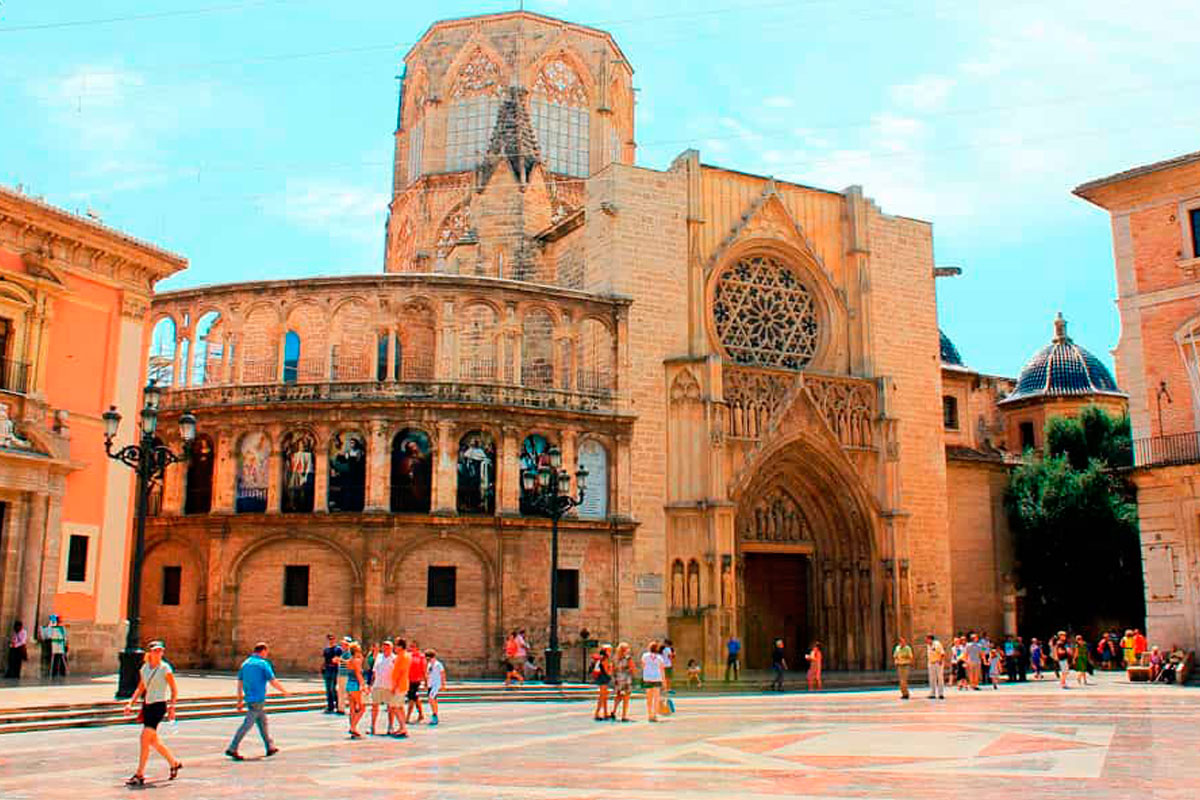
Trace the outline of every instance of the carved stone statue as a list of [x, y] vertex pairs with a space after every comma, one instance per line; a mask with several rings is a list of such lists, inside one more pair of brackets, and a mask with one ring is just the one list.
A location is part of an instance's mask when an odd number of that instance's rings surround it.
[[29, 449], [33, 446], [28, 440], [21, 437], [16, 430], [15, 424], [8, 414], [8, 405], [0, 402], [0, 447], [5, 447], [21, 449]]

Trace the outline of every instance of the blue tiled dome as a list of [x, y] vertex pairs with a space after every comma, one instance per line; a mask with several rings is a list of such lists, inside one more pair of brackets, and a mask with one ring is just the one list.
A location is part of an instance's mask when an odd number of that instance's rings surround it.
[[943, 364], [954, 366], [964, 366], [962, 359], [956, 347], [946, 334], [939, 327], [940, 347], [940, 359]]
[[1005, 403], [1037, 397], [1082, 396], [1096, 394], [1125, 396], [1104, 364], [1090, 352], [1074, 343], [1066, 333], [1066, 323], [1060, 312], [1055, 320], [1055, 335], [1051, 343], [1033, 356], [1021, 370], [1015, 390], [1001, 402]]

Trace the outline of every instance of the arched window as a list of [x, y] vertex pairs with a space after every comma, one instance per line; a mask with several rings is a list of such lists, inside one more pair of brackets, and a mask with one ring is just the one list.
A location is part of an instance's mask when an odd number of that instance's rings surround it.
[[330, 442], [328, 496], [328, 511], [333, 512], [361, 512], [365, 505], [366, 438], [358, 431], [345, 431], [334, 436]]
[[299, 374], [299, 367], [301, 352], [301, 342], [299, 334], [295, 331], [289, 330], [285, 336], [284, 351], [283, 380], [285, 384], [297, 383]]
[[457, 509], [459, 513], [492, 515], [495, 509], [495, 479], [496, 449], [494, 441], [490, 435], [481, 431], [472, 431], [460, 439], [457, 476]]
[[[1200, 425], [1200, 320], [1194, 320], [1191, 324], [1187, 325], [1176, 334], [1176, 338], [1188, 375], [1196, 424]], [[1164, 435], [1165, 431], [1158, 431], [1159, 436]]]
[[549, 466], [549, 451], [551, 444], [547, 438], [539, 434], [531, 434], [523, 440], [519, 461], [519, 472], [515, 478], [520, 488], [520, 510], [522, 514], [532, 514], [533, 510], [530, 504], [530, 499], [521, 483], [521, 476], [525, 471], [536, 470], [544, 466]]
[[474, 169], [479, 163], [489, 144], [500, 106], [504, 83], [500, 67], [478, 46], [469, 60], [459, 71], [451, 88], [446, 141], [446, 171], [460, 171]]
[[390, 507], [393, 512], [428, 513], [431, 507], [431, 475], [432, 469], [430, 440], [426, 432], [416, 429], [403, 429], [393, 438], [391, 460], [391, 498]]
[[265, 304], [259, 304], [248, 311], [240, 331], [241, 353], [241, 382], [248, 384], [277, 383], [280, 377], [278, 360], [279, 334], [277, 311]]
[[578, 463], [588, 472], [587, 485], [582, 503], [578, 508], [578, 517], [588, 519], [605, 519], [608, 515], [608, 454], [604, 445], [595, 440], [590, 439], [583, 442], [579, 450]]
[[541, 309], [532, 309], [525, 316], [523, 325], [522, 348], [522, 385], [535, 388], [554, 388], [554, 323], [549, 313]]
[[186, 483], [186, 491], [184, 509], [184, 514], [207, 514], [211, 509], [213, 472], [215, 460], [215, 451], [212, 439], [206, 435], [202, 434], [195, 437], [187, 464]]
[[460, 241], [471, 239], [471, 207], [468, 201], [464, 200], [449, 212], [443, 221], [438, 233], [435, 252], [437, 264], [437, 271], [446, 272], [446, 261]]
[[316, 441], [313, 433], [306, 431], [295, 431], [287, 434], [282, 441], [283, 471], [283, 495], [281, 508], [284, 513], [312, 513], [314, 506], [315, 466]]
[[271, 452], [271, 442], [263, 432], [250, 432], [243, 436], [238, 446], [235, 494], [235, 511], [239, 513], [265, 512], [268, 502], [269, 468]]
[[161, 387], [173, 386], [174, 368], [177, 340], [177, 330], [174, 321], [169, 317], [163, 317], [153, 327], [151, 345], [148, 360], [147, 377]]
[[401, 309], [400, 316], [399, 337], [396, 343], [396, 364], [400, 379], [407, 381], [421, 381], [432, 380], [435, 374], [436, 336], [435, 318], [433, 312], [423, 303], [415, 302], [406, 305]]
[[607, 327], [597, 319], [585, 319], [580, 327], [578, 366], [578, 390], [585, 392], [601, 394], [611, 392], [613, 385], [613, 339]]
[[495, 311], [489, 306], [481, 303], [477, 303], [464, 309], [461, 319], [459, 334], [459, 351], [460, 357], [459, 378], [469, 381], [491, 381], [496, 379], [497, 373], [496, 346], [496, 332], [497, 320]]
[[365, 381], [370, 379], [372, 371], [374, 340], [369, 311], [365, 303], [358, 301], [351, 301], [341, 305], [334, 314], [332, 322], [330, 378], [334, 381]]
[[756, 255], [743, 258], [724, 268], [717, 280], [712, 311], [717, 335], [729, 358], [733, 363], [800, 370], [807, 366], [816, 353], [819, 333], [818, 313], [815, 299], [793, 269], [771, 256]]
[[209, 311], [200, 317], [195, 327], [195, 346], [193, 351], [190, 381], [191, 386], [201, 386], [213, 382], [220, 382], [223, 378], [220, 372], [223, 354], [223, 346], [221, 338], [224, 327], [221, 323], [220, 314], [215, 311]]
[[585, 87], [572, 67], [561, 59], [554, 59], [547, 62], [538, 73], [532, 88], [531, 117], [543, 156], [550, 171], [578, 177], [587, 177], [589, 173], [589, 124], [588, 99]]

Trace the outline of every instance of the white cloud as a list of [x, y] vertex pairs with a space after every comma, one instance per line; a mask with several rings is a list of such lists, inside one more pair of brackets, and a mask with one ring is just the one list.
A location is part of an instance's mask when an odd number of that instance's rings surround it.
[[938, 75], [925, 75], [911, 82], [892, 86], [890, 90], [891, 97], [894, 103], [917, 112], [925, 112], [938, 111], [944, 108], [956, 81], [950, 77]]
[[383, 222], [386, 216], [388, 198], [385, 194], [358, 186], [321, 179], [289, 181], [284, 195], [271, 199], [266, 206], [267, 211], [279, 214], [298, 227], [326, 233], [332, 237], [345, 237], [359, 243], [377, 243], [380, 239]]

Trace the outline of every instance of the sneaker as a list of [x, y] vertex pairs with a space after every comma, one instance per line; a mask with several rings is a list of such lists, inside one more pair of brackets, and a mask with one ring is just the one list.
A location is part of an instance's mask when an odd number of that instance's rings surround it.
[[408, 738], [408, 734], [405, 732], [400, 732], [393, 734], [393, 738], [399, 739], [403, 739]]
[[433, 715], [429, 724], [431, 726], [435, 726], [439, 724], [439, 722], [438, 718], [435, 714], [434, 717]]
[[271, 747], [266, 751], [265, 756], [269, 758], [279, 753], [279, 748], [275, 747]]
[[233, 750], [227, 750], [223, 753], [232, 760], [237, 761], [242, 761], [245, 759], [239, 753]]

